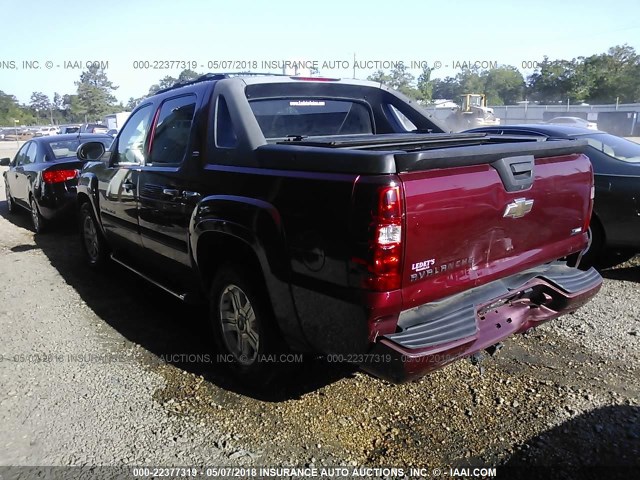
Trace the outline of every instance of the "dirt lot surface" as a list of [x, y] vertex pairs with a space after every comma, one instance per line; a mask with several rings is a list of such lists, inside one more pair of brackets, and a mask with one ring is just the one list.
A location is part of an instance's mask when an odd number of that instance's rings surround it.
[[[115, 265], [102, 274], [84, 267], [74, 223], [59, 225], [46, 234], [33, 235], [27, 213], [8, 214], [2, 185], [0, 189], [0, 322], [0, 465], [118, 465], [299, 466], [400, 467], [408, 477], [409, 467], [435, 469], [455, 479], [454, 467], [498, 467], [499, 478], [517, 478], [500, 472], [528, 472], [534, 466], [562, 465], [568, 478], [587, 478], [592, 466], [606, 466], [602, 478], [640, 474], [640, 262], [638, 258], [605, 273], [603, 291], [581, 311], [541, 327], [527, 335], [509, 339], [498, 355], [482, 362], [483, 370], [467, 361], [458, 362], [415, 383], [395, 387], [348, 366], [312, 359], [305, 362], [285, 381], [262, 393], [235, 384], [212, 361], [211, 341], [201, 308], [186, 306]], [[385, 476], [377, 471], [368, 476]]]

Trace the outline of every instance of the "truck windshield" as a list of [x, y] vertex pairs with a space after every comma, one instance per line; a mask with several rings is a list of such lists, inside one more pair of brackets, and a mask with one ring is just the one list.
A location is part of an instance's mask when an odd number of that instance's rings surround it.
[[356, 101], [312, 98], [280, 98], [276, 99], [253, 100], [249, 103], [265, 137], [269, 139], [291, 136], [307, 136], [373, 134], [373, 127], [370, 109], [365, 105]]

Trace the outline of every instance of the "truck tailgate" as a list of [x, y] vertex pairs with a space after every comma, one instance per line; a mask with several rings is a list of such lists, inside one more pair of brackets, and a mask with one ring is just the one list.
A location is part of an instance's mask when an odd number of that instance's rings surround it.
[[[584, 249], [587, 243], [587, 228], [591, 210], [593, 177], [590, 162], [573, 143], [573, 154], [564, 149], [555, 149], [547, 144], [547, 152], [539, 143], [528, 155], [519, 144], [519, 152], [491, 153], [485, 160], [464, 155], [466, 148], [447, 151], [451, 166], [439, 159], [430, 162], [428, 158], [421, 157], [405, 163], [399, 176], [403, 185], [406, 214], [402, 284], [403, 309], [409, 309], [559, 258]], [[511, 145], [494, 145], [499, 149]], [[454, 150], [460, 150], [460, 156], [455, 155]]]

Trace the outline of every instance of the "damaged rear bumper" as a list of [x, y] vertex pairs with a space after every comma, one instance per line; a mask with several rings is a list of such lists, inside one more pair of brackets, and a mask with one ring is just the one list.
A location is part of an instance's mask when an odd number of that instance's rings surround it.
[[395, 383], [399, 383], [418, 378], [463, 357], [469, 356], [501, 341], [513, 334], [524, 332], [540, 324], [576, 310], [592, 298], [600, 289], [603, 279], [595, 269], [582, 271], [560, 262], [554, 262], [453, 296], [446, 299], [417, 307], [401, 314], [398, 323], [398, 332], [378, 338], [371, 352], [391, 361], [362, 364], [364, 370]]

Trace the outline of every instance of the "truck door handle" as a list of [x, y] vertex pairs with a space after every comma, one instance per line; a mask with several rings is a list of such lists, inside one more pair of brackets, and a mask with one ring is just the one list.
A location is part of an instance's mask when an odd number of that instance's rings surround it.
[[128, 192], [129, 192], [136, 189], [136, 185], [132, 182], [131, 181], [127, 181], [122, 184], [124, 190]]
[[164, 188], [162, 192], [163, 194], [164, 195], [173, 199], [174, 199], [181, 195], [180, 194], [179, 190], [176, 189]]

